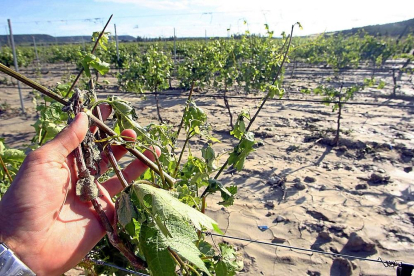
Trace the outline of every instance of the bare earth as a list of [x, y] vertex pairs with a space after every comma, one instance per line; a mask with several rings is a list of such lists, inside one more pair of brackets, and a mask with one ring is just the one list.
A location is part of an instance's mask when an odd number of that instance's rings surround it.
[[[339, 147], [331, 147], [327, 141], [335, 135], [331, 131], [323, 137], [319, 135], [330, 128], [336, 129], [336, 113], [332, 113], [331, 108], [318, 103], [287, 101], [269, 101], [252, 128], [261, 143], [246, 161], [243, 172], [236, 172], [230, 168], [220, 178], [226, 185], [235, 184], [239, 187], [238, 198], [233, 206], [224, 208], [216, 203], [221, 200], [216, 195], [208, 198], [208, 215], [215, 219], [227, 235], [277, 244], [313, 249], [374, 259], [393, 260], [414, 263], [414, 168], [414, 84], [410, 75], [403, 75], [397, 99], [386, 97], [392, 93], [392, 72], [378, 72], [375, 76], [388, 82], [384, 90], [369, 88], [357, 94], [353, 101], [388, 105], [395, 104], [399, 107], [345, 105], [342, 122], [342, 137]], [[385, 267], [380, 263], [357, 260], [350, 261], [340, 258], [243, 241], [224, 239], [236, 246], [244, 261], [244, 268], [240, 275], [342, 275], [395, 275], [395, 269]], [[9, 108], [0, 110], [0, 132], [9, 146], [23, 148], [30, 143], [35, 131], [31, 125], [36, 121], [36, 113], [31, 102], [31, 89], [22, 84], [27, 115], [19, 115], [20, 104], [16, 85], [10, 84], [10, 78], [0, 73], [0, 79], [7, 78], [8, 84], [0, 84], [0, 103], [7, 101]], [[195, 94], [196, 103], [207, 112], [216, 137], [223, 142], [214, 146], [218, 153], [230, 150], [236, 141], [229, 136], [228, 114], [222, 99], [201, 97], [216, 91], [202, 91]], [[285, 88], [291, 92], [283, 98], [296, 99], [318, 99], [294, 92], [306, 87], [313, 87], [330, 77], [331, 70], [316, 67], [309, 69], [298, 69], [293, 77], [286, 71]], [[116, 94], [134, 103], [140, 117], [139, 122], [143, 125], [157, 121], [153, 96], [142, 99], [137, 95], [117, 92], [115, 78], [107, 77], [113, 84], [97, 91], [100, 97]], [[52, 86], [70, 73], [77, 73], [73, 65], [45, 65], [41, 75], [34, 75], [34, 68], [24, 68], [21, 72], [47, 86]], [[188, 91], [170, 91], [182, 97], [161, 97], [162, 115], [170, 124], [178, 125]], [[230, 104], [235, 115], [243, 109], [254, 112], [260, 100], [230, 99]], [[341, 79], [346, 82], [361, 81], [372, 73], [363, 69], [347, 71]], [[203, 145], [204, 141], [196, 141], [191, 145], [199, 150]], [[402, 64], [388, 63], [387, 68]], [[218, 243], [221, 239], [215, 236], [213, 242]], [[267, 230], [260, 230], [258, 226], [267, 226]]]

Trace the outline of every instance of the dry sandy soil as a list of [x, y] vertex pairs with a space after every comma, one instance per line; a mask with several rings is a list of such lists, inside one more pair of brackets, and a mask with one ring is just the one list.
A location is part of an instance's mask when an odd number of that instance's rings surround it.
[[[340, 147], [331, 147], [328, 142], [334, 135], [326, 130], [336, 128], [336, 113], [332, 113], [331, 108], [318, 103], [287, 101], [270, 101], [265, 107], [252, 129], [261, 142], [245, 163], [245, 168], [241, 173], [229, 169], [220, 178], [226, 185], [235, 184], [240, 189], [234, 205], [227, 208], [218, 205], [219, 196], [211, 196], [208, 200], [208, 215], [215, 219], [227, 235], [266, 242], [376, 259], [403, 261], [407, 263], [414, 263], [414, 175], [412, 171], [414, 163], [414, 85], [410, 75], [403, 74], [397, 99], [388, 97], [392, 90], [392, 74], [388, 71], [380, 71], [375, 76], [386, 80], [387, 86], [382, 90], [368, 88], [357, 94], [353, 101], [379, 104], [375, 106], [361, 105], [346, 105], [343, 114]], [[225, 239], [235, 245], [244, 261], [244, 268], [239, 275], [351, 275], [395, 275], [395, 269], [385, 267], [380, 263], [357, 260], [352, 260], [249, 242]], [[31, 102], [30, 89], [23, 85], [23, 93], [28, 115], [22, 115], [18, 113], [19, 103], [17, 87], [9, 83], [0, 85], [0, 103], [7, 101], [9, 108], [0, 115], [0, 132], [9, 146], [24, 148], [35, 134], [31, 125], [37, 118]], [[228, 116], [222, 99], [202, 97], [215, 91], [202, 91], [195, 94], [195, 101], [207, 112], [215, 134], [222, 142], [214, 146], [217, 152], [229, 151], [235, 143], [229, 136]], [[317, 99], [297, 93], [303, 87], [313, 87], [332, 76], [330, 69], [314, 67], [297, 69], [294, 76], [290, 76], [290, 68], [286, 72], [285, 87], [290, 93], [284, 98], [295, 99]], [[109, 78], [113, 84], [98, 91], [100, 97], [116, 94], [134, 103], [140, 117], [139, 122], [143, 125], [156, 120], [153, 96], [142, 99], [136, 95], [117, 92], [115, 78]], [[176, 96], [161, 97], [162, 115], [170, 124], [178, 125], [188, 91], [173, 90]], [[47, 86], [53, 86], [62, 76], [77, 72], [73, 66], [60, 64], [47, 67], [36, 77], [33, 67], [20, 71]], [[260, 100], [231, 99], [230, 103], [235, 114], [242, 109], [254, 111]], [[340, 80], [346, 82], [361, 81], [372, 73], [364, 68], [345, 72]], [[199, 149], [203, 146], [202, 141], [195, 141], [192, 146]], [[385, 67], [400, 66], [402, 63], [388, 63]], [[260, 230], [258, 226], [267, 226], [267, 230]], [[214, 237], [214, 242], [220, 242], [220, 238]], [[0, 80], [6, 75], [0, 74]]]

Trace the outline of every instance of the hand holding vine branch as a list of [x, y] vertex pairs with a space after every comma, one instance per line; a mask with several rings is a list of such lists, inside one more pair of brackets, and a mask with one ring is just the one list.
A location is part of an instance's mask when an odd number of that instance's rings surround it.
[[[38, 275], [60, 275], [78, 263], [105, 234], [95, 210], [90, 202], [82, 202], [76, 194], [77, 171], [72, 151], [79, 146], [88, 129], [88, 119], [84, 113], [80, 113], [70, 125], [66, 128], [54, 139], [37, 150], [30, 153], [24, 162], [12, 185], [0, 202], [0, 241], [5, 243]], [[123, 189], [116, 176], [99, 186], [99, 195], [98, 199], [109, 219], [113, 220], [115, 207], [111, 197]], [[128, 181], [132, 181], [145, 171], [146, 166], [137, 160], [124, 169], [124, 174]], [[121, 146], [113, 146], [114, 154], [117, 159], [121, 158], [127, 151]], [[105, 171], [108, 165], [105, 158], [100, 162], [101, 172]], [[130, 130], [125, 130], [122, 135], [135, 138], [135, 133]], [[109, 108], [103, 108], [103, 117], [106, 118], [110, 113]], [[147, 157], [153, 159], [153, 153], [146, 153]]]

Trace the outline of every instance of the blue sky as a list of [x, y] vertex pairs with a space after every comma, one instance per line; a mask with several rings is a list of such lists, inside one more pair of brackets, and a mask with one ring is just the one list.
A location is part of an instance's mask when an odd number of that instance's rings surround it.
[[[305, 35], [346, 29], [363, 26], [395, 22], [414, 18], [414, 0], [393, 0], [392, 2], [353, 0], [344, 1], [312, 0], [281, 1], [275, 0], [163, 0], [157, 1], [139, 0], [14, 0], [0, 0], [0, 34], [8, 34], [7, 19], [11, 19], [14, 34], [47, 34], [55, 36], [80, 35], [91, 35], [93, 31], [97, 31], [101, 29], [110, 15], [115, 14], [107, 31], [114, 32], [113, 24], [117, 25], [118, 34], [149, 37], [167, 37], [172, 36], [175, 27], [177, 37], [199, 36], [225, 36], [229, 34], [242, 33], [247, 29], [254, 33], [264, 33], [264, 24], [268, 23], [271, 29], [278, 35], [283, 31], [288, 32], [292, 24], [298, 21], [303, 25], [303, 30], [297, 30], [296, 35]], [[247, 20], [247, 25], [242, 23]]]

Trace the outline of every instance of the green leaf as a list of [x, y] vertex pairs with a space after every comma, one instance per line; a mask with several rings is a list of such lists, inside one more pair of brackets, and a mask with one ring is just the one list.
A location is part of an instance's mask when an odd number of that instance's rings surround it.
[[214, 149], [210, 146], [208, 146], [201, 149], [202, 155], [202, 156], [205, 160], [209, 169], [212, 171], [213, 170], [217, 168], [214, 165], [214, 163], [216, 156]]
[[204, 124], [205, 124], [207, 120], [207, 116], [204, 111], [204, 110], [198, 107], [195, 102], [191, 101], [190, 100], [188, 107], [185, 112], [184, 119], [184, 124], [188, 130], [188, 132], [195, 131], [193, 132], [200, 133], [200, 131], [199, 127]]
[[280, 86], [276, 84], [274, 85], [268, 85], [268, 94], [271, 99], [277, 96], [280, 98], [283, 96], [284, 92], [284, 90], [279, 87]]
[[193, 227], [188, 224], [177, 221], [168, 221], [165, 226], [169, 228], [171, 233], [170, 237], [163, 235], [162, 231], [158, 228], [158, 224], [143, 224], [141, 228], [140, 239], [140, 245], [149, 266], [153, 275], [175, 275], [175, 268], [176, 264], [169, 250], [169, 249], [175, 252], [181, 258], [188, 261], [208, 275], [210, 274], [200, 256], [202, 254], [195, 244], [198, 239], [198, 237]]
[[114, 109], [115, 115], [116, 120], [114, 130], [118, 133], [125, 129], [132, 129], [136, 131], [137, 135], [137, 140], [143, 142], [141, 143], [148, 142], [153, 144], [157, 144], [149, 136], [149, 135], [145, 129], [141, 127], [139, 123], [135, 121], [139, 118], [138, 117], [134, 109], [130, 103], [115, 96], [111, 96], [104, 100], [97, 103], [98, 104], [104, 102], [108, 104]]
[[202, 228], [213, 229], [218, 233], [222, 233], [216, 222], [207, 216], [185, 204], [181, 202], [176, 198], [171, 195], [168, 191], [156, 188], [149, 185], [139, 184], [133, 184], [132, 188], [141, 204], [145, 204], [146, 200], [145, 199], [146, 196], [151, 196], [152, 201], [149, 210], [151, 217], [158, 217], [162, 222], [176, 220], [187, 222], [191, 222], [197, 230], [202, 230]]
[[232, 135], [236, 138], [240, 140], [243, 136], [246, 130], [246, 127], [243, 119], [244, 118], [239, 116], [238, 119], [235, 124], [233, 130], [229, 133]]
[[244, 162], [249, 153], [253, 151], [253, 147], [255, 143], [254, 134], [255, 133], [249, 132], [248, 132], [244, 134], [242, 139], [241, 139], [239, 144], [235, 147], [233, 151], [230, 155], [228, 159], [228, 163], [229, 165], [233, 165], [238, 171], [242, 170], [244, 165]]
[[169, 247], [177, 253], [180, 257], [185, 259], [193, 264], [208, 275], [210, 274], [204, 263], [200, 257], [201, 253], [195, 243], [198, 239], [197, 235], [193, 228], [189, 225], [185, 223], [181, 223], [176, 221], [174, 221], [167, 226], [171, 229], [172, 238], [167, 238], [168, 243]]
[[213, 257], [215, 254], [215, 252], [212, 246], [212, 245], [207, 242], [203, 240], [198, 243], [198, 247], [201, 253], [205, 255], [206, 256]]
[[83, 60], [81, 62], [82, 66], [84, 69], [85, 73], [88, 78], [92, 77], [91, 76], [89, 65], [89, 63], [87, 61]]
[[102, 61], [98, 58], [97, 57], [94, 61], [90, 62], [90, 66], [96, 70], [102, 75], [104, 75], [108, 72], [109, 72], [110, 67], [109, 63], [108, 63]]
[[133, 204], [132, 204], [130, 196], [126, 193], [122, 192], [119, 197], [118, 202], [117, 217], [118, 215], [118, 222], [125, 228], [127, 224], [131, 222], [133, 218], [137, 218], [138, 215], [134, 208]]
[[94, 55], [90, 53], [86, 53], [88, 54], [81, 54], [81, 63], [85, 71], [85, 74], [90, 78], [91, 76], [90, 67], [94, 68], [96, 70], [102, 75], [106, 74], [109, 70], [109, 64], [100, 60], [99, 58]]
[[221, 191], [221, 196], [223, 200], [217, 204], [221, 205], [226, 206], [226, 207], [234, 204], [234, 195], [238, 194], [237, 193], [237, 186], [233, 186], [235, 185], [229, 187], [225, 187], [226, 191]]
[[0, 155], [1, 157], [4, 153], [5, 148], [6, 148], [4, 144], [4, 138], [0, 138]]
[[174, 259], [168, 250], [168, 244], [164, 235], [155, 227], [151, 227], [146, 223], [141, 226], [141, 230], [139, 236], [140, 248], [144, 255], [152, 275], [159, 276], [166, 276], [175, 275], [176, 263]]
[[242, 138], [246, 131], [246, 128], [244, 120], [245, 118], [249, 120], [250, 120], [250, 114], [243, 110], [242, 110], [238, 117], [233, 129], [230, 133], [232, 135], [236, 138], [240, 140]]
[[26, 155], [24, 151], [16, 149], [4, 149], [3, 152], [4, 153], [0, 155], [2, 156], [4, 162], [23, 162], [24, 158], [25, 160]]
[[219, 261], [215, 266], [215, 268], [216, 276], [231, 276], [235, 275], [235, 272], [233, 272], [229, 271], [227, 264], [223, 261]]
[[116, 112], [124, 115], [127, 116], [127, 115], [132, 117], [133, 119], [137, 119], [138, 117], [134, 109], [129, 102], [115, 96], [110, 96], [108, 99], [107, 103], [111, 105], [116, 111]]
[[221, 257], [220, 259], [215, 266], [216, 276], [227, 276], [227, 275], [231, 276], [235, 275], [237, 271], [240, 271], [243, 267], [243, 263], [242, 261], [238, 261], [237, 258], [235, 250], [229, 245], [220, 242], [219, 247], [221, 253]]
[[380, 81], [377, 88], [379, 89], [383, 89], [385, 87], [386, 83], [384, 80], [380, 80]]
[[224, 188], [223, 184], [219, 181], [215, 179], [209, 179], [208, 182], [209, 184], [205, 192], [212, 193], [219, 191], [223, 194], [223, 193], [230, 197], [232, 195], [228, 190]]
[[[108, 38], [109, 32], [104, 32], [106, 33], [103, 33], [99, 41], [99, 45], [101, 46], [104, 51], [107, 51]], [[99, 38], [100, 33], [101, 32], [93, 32], [92, 37], [92, 41], [94, 41]]]

